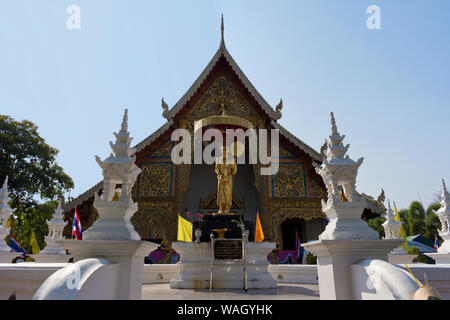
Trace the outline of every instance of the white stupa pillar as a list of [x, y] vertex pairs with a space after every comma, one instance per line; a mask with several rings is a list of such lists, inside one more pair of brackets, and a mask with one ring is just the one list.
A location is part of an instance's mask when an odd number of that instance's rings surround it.
[[[76, 261], [88, 258], [103, 258], [119, 265], [116, 299], [141, 299], [142, 277], [145, 256], [158, 247], [156, 244], [141, 240], [130, 221], [133, 214], [138, 210], [138, 205], [132, 200], [131, 189], [141, 171], [135, 164], [134, 150], [130, 148], [131, 138], [128, 131], [127, 116], [127, 109], [125, 112], [120, 132], [114, 134], [117, 140], [114, 144], [110, 142], [113, 153], [102, 162], [96, 155], [96, 159], [102, 170], [104, 178], [104, 188], [101, 196], [95, 195], [94, 206], [98, 210], [99, 218], [88, 230], [83, 233], [83, 240], [64, 240], [62, 246], [68, 249]], [[121, 197], [116, 201], [112, 200], [117, 183], [122, 185]]]
[[363, 211], [366, 206], [366, 201], [357, 194], [355, 186], [358, 168], [363, 163], [363, 157], [356, 162], [344, 155], [348, 152], [349, 145], [344, 146], [342, 142], [345, 136], [339, 135], [333, 113], [331, 113], [331, 133], [327, 144], [328, 148], [327, 157], [323, 161], [323, 166], [317, 166], [316, 170], [322, 177], [328, 192], [328, 202], [322, 201], [322, 210], [327, 216], [329, 221], [324, 232], [320, 235], [318, 241], [311, 242], [301, 245], [317, 257], [320, 297], [322, 299], [353, 299], [352, 288], [351, 265], [361, 260], [370, 258], [388, 260], [388, 253], [394, 248], [401, 244], [401, 240], [380, 240], [377, 232], [369, 227], [361, 218]]
[[56, 242], [64, 241], [63, 230], [66, 224], [63, 219], [63, 210], [61, 206], [61, 198], [51, 220], [47, 222], [48, 226], [48, 234], [45, 238], [46, 246], [39, 254], [32, 256], [38, 262], [67, 262], [71, 257], [65, 253], [67, 252]]
[[[395, 220], [395, 217], [391, 207], [390, 201], [388, 199], [388, 208], [386, 212], [386, 221], [382, 225], [385, 231], [385, 235], [384, 239], [395, 239], [403, 241], [400, 236], [399, 231], [402, 224]], [[388, 256], [390, 263], [397, 264], [405, 264], [412, 263], [412, 260], [417, 256], [413, 255], [409, 255], [405, 250], [402, 245], [393, 250]]]
[[442, 229], [438, 230], [440, 236], [444, 241], [438, 249], [437, 253], [428, 253], [424, 254], [435, 260], [437, 264], [450, 264], [450, 230], [449, 226], [450, 222], [450, 194], [447, 189], [444, 179], [442, 179], [442, 183], [441, 206], [437, 212], [436, 210], [436, 214], [439, 218], [441, 223], [441, 228]]

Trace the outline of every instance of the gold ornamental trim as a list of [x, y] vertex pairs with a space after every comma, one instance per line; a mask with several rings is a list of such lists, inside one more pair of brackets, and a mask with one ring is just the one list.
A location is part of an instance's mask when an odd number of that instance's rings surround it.
[[217, 125], [229, 125], [241, 127], [247, 129], [252, 129], [253, 127], [252, 123], [249, 121], [243, 118], [232, 116], [223, 115], [221, 116], [212, 116], [207, 118], [201, 119], [195, 122], [194, 129], [195, 133], [198, 130], [202, 129], [203, 127], [207, 127]]

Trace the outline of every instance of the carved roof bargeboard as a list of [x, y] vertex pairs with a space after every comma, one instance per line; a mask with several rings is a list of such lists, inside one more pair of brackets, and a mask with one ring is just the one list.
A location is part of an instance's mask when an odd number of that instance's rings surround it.
[[167, 119], [173, 119], [176, 115], [186, 104], [202, 84], [218, 62], [222, 55], [230, 65], [233, 70], [244, 85], [253, 97], [259, 104], [269, 117], [274, 120], [278, 120], [280, 117], [258, 92], [251, 83], [242, 71], [229, 53], [224, 44], [222, 43], [218, 50], [213, 57], [207, 66], [194, 83], [178, 102], [171, 108], [167, 114]]
[[311, 147], [296, 137], [292, 134], [286, 129], [277, 122], [273, 121], [271, 123], [274, 127], [275, 128], [279, 130], [281, 135], [288, 139], [291, 142], [302, 150], [304, 151], [315, 160], [320, 162], [321, 163], [322, 162], [322, 158], [320, 154]]

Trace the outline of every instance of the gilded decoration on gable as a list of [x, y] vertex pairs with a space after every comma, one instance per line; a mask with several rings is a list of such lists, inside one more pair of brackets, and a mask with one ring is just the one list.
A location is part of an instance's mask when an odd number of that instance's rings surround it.
[[138, 205], [139, 209], [137, 213], [134, 214], [131, 220], [136, 230], [143, 239], [148, 239], [150, 232], [153, 239], [162, 239], [167, 245], [176, 238], [176, 234], [177, 218], [172, 207], [174, 206], [172, 198], [159, 198], [161, 199], [149, 200], [138, 200]]
[[255, 128], [258, 123], [259, 117], [253, 106], [249, 102], [230, 79], [224, 73], [220, 73], [212, 84], [192, 109], [186, 114], [186, 119], [190, 120], [187, 124], [189, 130], [192, 131], [193, 127], [193, 121], [212, 116], [216, 116], [222, 114], [222, 105], [224, 106], [226, 115], [242, 117], [252, 122], [252, 123]]
[[304, 165], [301, 163], [286, 163], [280, 162], [279, 170], [277, 174], [272, 176], [272, 197], [306, 197], [306, 186]]
[[318, 184], [315, 180], [311, 180], [312, 182], [312, 187], [313, 197], [320, 198], [322, 198], [326, 200], [328, 196], [326, 189], [325, 189]]
[[279, 151], [279, 158], [282, 159], [294, 159], [299, 158], [294, 154], [290, 151], [290, 150], [285, 147], [281, 145], [280, 144]]
[[138, 178], [137, 185], [137, 197], [167, 197], [171, 196], [172, 190], [172, 183], [173, 165], [171, 162], [163, 163], [156, 163], [141, 163], [140, 166], [142, 171]]
[[172, 142], [169, 140], [168, 140], [158, 148], [149, 154], [146, 158], [171, 158]]

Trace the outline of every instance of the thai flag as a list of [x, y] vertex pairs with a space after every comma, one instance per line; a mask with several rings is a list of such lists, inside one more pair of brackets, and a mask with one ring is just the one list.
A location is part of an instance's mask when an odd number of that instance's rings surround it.
[[296, 250], [295, 252], [296, 258], [294, 263], [298, 263], [299, 260], [300, 262], [301, 264], [303, 260], [303, 256], [304, 250], [301, 246], [301, 242], [296, 228]]
[[73, 227], [72, 232], [72, 236], [77, 240], [82, 240], [82, 229], [81, 224], [77, 211], [75, 210]]
[[12, 250], [14, 250], [16, 252], [21, 252], [25, 254], [26, 253], [25, 249], [24, 249], [16, 238], [12, 235], [11, 236], [9, 244]]
[[439, 241], [437, 235], [438, 234], [435, 234], [435, 238], [434, 247], [435, 250], [438, 250], [439, 246]]

